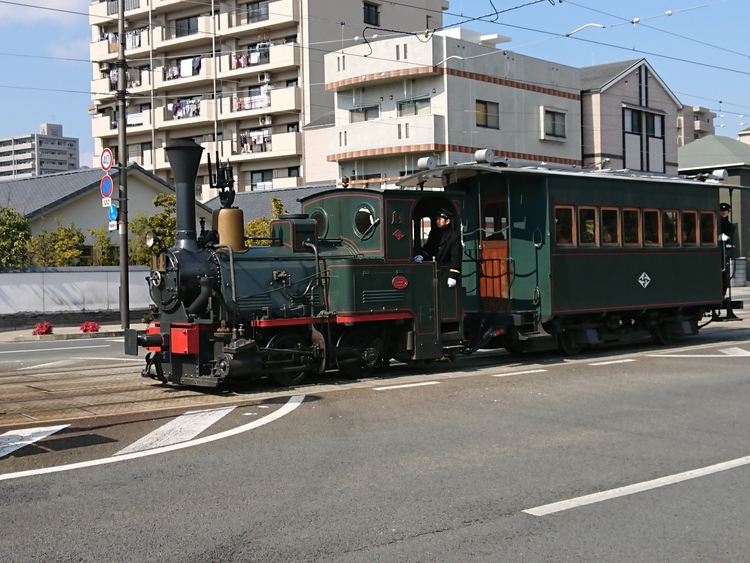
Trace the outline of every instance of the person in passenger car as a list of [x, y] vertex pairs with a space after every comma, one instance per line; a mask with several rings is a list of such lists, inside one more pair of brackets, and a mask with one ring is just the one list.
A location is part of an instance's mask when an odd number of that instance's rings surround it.
[[430, 231], [426, 242], [421, 252], [414, 257], [414, 262], [421, 262], [425, 259], [433, 259], [440, 265], [448, 265], [450, 269], [447, 281], [448, 287], [455, 287], [460, 276], [461, 258], [462, 250], [460, 236], [451, 226], [453, 214], [445, 209], [441, 209], [435, 220], [435, 224]]

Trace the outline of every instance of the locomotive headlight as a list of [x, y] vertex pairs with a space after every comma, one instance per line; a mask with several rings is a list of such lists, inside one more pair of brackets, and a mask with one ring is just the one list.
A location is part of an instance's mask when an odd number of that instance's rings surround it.
[[148, 231], [145, 236], [145, 240], [146, 246], [150, 249], [162, 241], [153, 231]]

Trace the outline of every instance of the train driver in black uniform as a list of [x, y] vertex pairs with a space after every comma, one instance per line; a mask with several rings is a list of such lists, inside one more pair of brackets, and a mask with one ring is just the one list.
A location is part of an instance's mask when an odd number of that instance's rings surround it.
[[414, 257], [414, 262], [421, 262], [425, 259], [433, 259], [440, 265], [448, 265], [450, 269], [447, 283], [448, 287], [455, 287], [460, 276], [461, 258], [462, 250], [460, 236], [451, 226], [453, 214], [445, 209], [441, 209], [436, 218], [436, 224], [431, 229], [422, 251]]
[[721, 238], [726, 247], [726, 257], [727, 263], [722, 277], [723, 295], [725, 297], [730, 284], [730, 259], [733, 258], [733, 241], [735, 233], [735, 226], [731, 221], [729, 215], [731, 209], [731, 205], [727, 203], [720, 203], [720, 231], [723, 236]]

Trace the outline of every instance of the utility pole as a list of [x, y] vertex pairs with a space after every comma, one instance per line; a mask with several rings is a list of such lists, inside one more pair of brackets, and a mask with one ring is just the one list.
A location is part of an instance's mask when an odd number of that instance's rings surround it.
[[120, 238], [120, 308], [122, 329], [129, 329], [129, 268], [127, 202], [127, 171], [128, 151], [126, 133], [127, 122], [126, 103], [127, 64], [125, 58], [125, 47], [126, 43], [125, 28], [125, 0], [118, 0], [118, 37], [119, 41], [117, 65], [118, 72], [117, 79], [118, 135], [119, 201], [118, 226]]

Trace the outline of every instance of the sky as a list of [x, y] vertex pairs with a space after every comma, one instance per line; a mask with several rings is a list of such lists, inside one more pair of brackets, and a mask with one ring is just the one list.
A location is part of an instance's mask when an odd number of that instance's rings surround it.
[[[444, 16], [444, 25], [457, 25], [487, 34], [499, 34], [513, 39], [500, 48], [570, 66], [580, 67], [632, 59], [645, 58], [678, 99], [686, 106], [701, 105], [717, 113], [717, 134], [737, 138], [737, 132], [750, 126], [750, 0], [450, 0], [450, 8]], [[88, 53], [92, 34], [88, 16], [89, 0], [0, 0], [0, 137], [38, 133], [41, 123], [62, 123], [64, 136], [80, 138], [82, 166], [94, 166], [94, 146], [88, 107], [92, 104], [90, 91], [93, 72]], [[355, 35], [362, 35], [355, 26], [347, 27]]]

